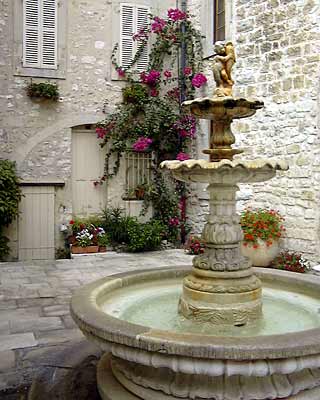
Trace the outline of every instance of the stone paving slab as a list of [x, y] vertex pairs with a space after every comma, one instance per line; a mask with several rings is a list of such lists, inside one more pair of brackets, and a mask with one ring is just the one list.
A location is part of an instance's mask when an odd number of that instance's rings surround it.
[[167, 250], [134, 254], [110, 252], [102, 254], [81, 256], [76, 257], [71, 260], [66, 260], [0, 263], [0, 390], [16, 387], [23, 384], [28, 384], [49, 365], [51, 369], [56, 362], [54, 355], [58, 352], [62, 353], [64, 347], [83, 340], [83, 335], [74, 323], [69, 312], [69, 305], [72, 294], [76, 288], [108, 275], [129, 271], [179, 265], [191, 265], [192, 256], [186, 255], [182, 250]]
[[31, 333], [14, 334], [0, 335], [0, 352], [6, 351], [7, 350], [16, 349], [27, 348], [35, 346], [38, 344], [33, 333], [29, 332]]

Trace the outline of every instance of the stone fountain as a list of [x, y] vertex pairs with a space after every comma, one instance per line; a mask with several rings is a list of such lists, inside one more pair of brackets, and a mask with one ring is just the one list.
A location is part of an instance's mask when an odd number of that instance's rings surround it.
[[249, 260], [241, 255], [240, 246], [242, 235], [236, 210], [237, 183], [263, 182], [275, 176], [277, 170], [283, 171], [288, 168], [282, 160], [233, 160], [234, 155], [241, 154], [242, 150], [232, 148], [235, 138], [231, 130], [231, 124], [234, 119], [250, 117], [263, 107], [263, 102], [233, 97], [231, 70], [235, 60], [233, 44], [220, 42], [215, 45], [216, 54], [212, 66], [217, 87], [213, 97], [188, 101], [183, 104], [194, 116], [210, 119], [212, 128], [208, 149], [203, 152], [210, 155], [210, 160], [165, 161], [160, 167], [170, 170], [175, 178], [182, 181], [208, 183], [210, 212], [202, 234], [206, 244], [205, 252], [193, 258], [193, 267], [180, 267], [121, 274], [102, 279], [81, 289], [73, 296], [71, 310], [74, 320], [89, 340], [98, 344], [106, 353], [98, 366], [98, 387], [103, 400], [170, 400], [174, 399], [199, 400], [265, 400], [269, 399], [320, 400], [320, 336], [319, 295], [320, 281], [316, 278], [275, 270], [252, 269]]

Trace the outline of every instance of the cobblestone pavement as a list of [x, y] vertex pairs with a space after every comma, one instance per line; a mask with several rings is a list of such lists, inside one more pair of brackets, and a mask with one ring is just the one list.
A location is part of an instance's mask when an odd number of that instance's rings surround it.
[[191, 257], [180, 250], [167, 250], [163, 251], [134, 254], [109, 252], [104, 254], [78, 256], [71, 260], [65, 260], [30, 262], [20, 262], [0, 263], [0, 390], [27, 384], [36, 376], [38, 367], [50, 363], [50, 355], [63, 350], [64, 346], [82, 340], [83, 336], [70, 317], [69, 304], [73, 291], [80, 286], [105, 276], [122, 272], [168, 266], [173, 266], [191, 264]]

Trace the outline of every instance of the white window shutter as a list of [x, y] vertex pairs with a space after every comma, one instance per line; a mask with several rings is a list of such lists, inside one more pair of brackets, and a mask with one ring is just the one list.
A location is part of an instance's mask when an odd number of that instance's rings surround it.
[[[141, 6], [137, 6], [136, 9], [136, 32], [138, 32], [143, 29], [146, 29], [148, 24], [148, 17], [149, 9], [146, 7]], [[148, 65], [149, 58], [148, 57], [148, 50], [147, 46], [145, 46], [142, 53], [139, 58], [137, 62], [137, 70], [139, 71], [143, 71], [147, 69]], [[137, 44], [137, 51], [139, 48], [139, 41]]]
[[40, 67], [41, 63], [40, 46], [40, 8], [40, 0], [24, 0], [23, 7], [23, 67]]
[[27, 67], [53, 69], [57, 69], [57, 0], [23, 0], [23, 66]]
[[125, 4], [121, 4], [120, 17], [120, 22], [121, 26], [120, 33], [120, 64], [125, 68], [129, 66], [133, 58], [134, 54], [134, 44], [132, 36], [134, 32], [134, 20], [135, 8], [133, 5]]
[[41, 51], [42, 55], [42, 68], [46, 68], [57, 69], [57, 0], [42, 0], [42, 47]]

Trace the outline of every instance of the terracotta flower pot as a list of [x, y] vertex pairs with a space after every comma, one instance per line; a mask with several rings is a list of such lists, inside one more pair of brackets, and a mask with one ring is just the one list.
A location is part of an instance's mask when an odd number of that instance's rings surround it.
[[95, 253], [99, 252], [99, 246], [95, 245], [96, 246], [88, 246], [87, 249], [87, 253]]
[[242, 254], [247, 257], [252, 261], [252, 265], [255, 266], [265, 267], [269, 266], [274, 259], [279, 253], [279, 241], [273, 241], [271, 246], [267, 246], [266, 242], [258, 239], [258, 247], [256, 248], [253, 247], [253, 244], [249, 243], [242, 242], [241, 249]]
[[99, 252], [106, 252], [107, 251], [106, 246], [99, 246]]
[[74, 254], [80, 254], [93, 253], [97, 253], [99, 251], [99, 247], [97, 246], [89, 246], [85, 247], [77, 246], [72, 246], [71, 251]]

